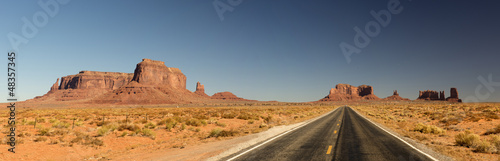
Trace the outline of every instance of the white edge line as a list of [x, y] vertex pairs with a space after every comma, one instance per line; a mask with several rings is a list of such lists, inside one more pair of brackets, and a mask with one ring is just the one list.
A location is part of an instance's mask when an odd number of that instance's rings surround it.
[[337, 107], [337, 108], [323, 115], [308, 121], [304, 122], [303, 124], [293, 128], [272, 138], [267, 140], [264, 142], [260, 144], [237, 155], [227, 160], [228, 161], [234, 160], [235, 159], [257, 148], [268, 143], [269, 142], [282, 136], [286, 134], [302, 127], [309, 124], [310, 123], [315, 121], [328, 115], [332, 113], [341, 107]]
[[381, 127], [376, 124], [367, 118], [360, 114], [355, 110], [353, 108], [349, 107], [350, 108], [354, 111], [360, 116], [364, 118], [366, 120], [367, 120], [373, 124], [387, 133], [393, 136], [409, 146], [422, 154], [426, 156], [432, 160], [436, 161], [440, 161], [439, 160], [426, 153], [415, 147], [399, 137], [393, 134]]

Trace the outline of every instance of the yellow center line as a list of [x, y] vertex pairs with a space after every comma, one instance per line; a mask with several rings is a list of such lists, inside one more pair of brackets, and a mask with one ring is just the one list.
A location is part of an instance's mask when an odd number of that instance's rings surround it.
[[339, 126], [339, 124], [336, 125]]
[[331, 144], [328, 148], [327, 153], [325, 154], [330, 154], [332, 149], [332, 148]]
[[334, 132], [335, 133], [337, 133], [336, 129]]

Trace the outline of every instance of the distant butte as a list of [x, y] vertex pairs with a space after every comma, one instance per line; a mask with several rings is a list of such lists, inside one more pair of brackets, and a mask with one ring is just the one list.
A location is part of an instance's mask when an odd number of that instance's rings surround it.
[[322, 99], [318, 100], [321, 101], [347, 101], [368, 100], [380, 100], [380, 98], [373, 94], [373, 86], [363, 85], [357, 87], [347, 84], [337, 84], [334, 89], [333, 87], [327, 96]]
[[394, 90], [393, 95], [383, 99], [384, 100], [399, 101], [408, 101], [411, 99], [405, 98], [400, 97], [398, 92], [396, 91], [398, 90]]
[[91, 71], [82, 71], [75, 75], [69, 75], [57, 80], [46, 94], [27, 101], [49, 102], [52, 101], [77, 101], [85, 103], [112, 104], [164, 104], [187, 103], [218, 102], [227, 100], [238, 101], [251, 101], [237, 97], [229, 92], [223, 92], [223, 94], [216, 94], [213, 98], [205, 94], [203, 86], [198, 81], [196, 91], [192, 92], [186, 89], [186, 76], [182, 73], [180, 69], [165, 66], [165, 62], [147, 59], [143, 59], [143, 61], [137, 64], [134, 73], [103, 72]]
[[233, 100], [250, 101], [255, 101], [253, 100], [249, 100], [238, 97], [232, 93], [225, 91], [227, 92], [222, 92], [216, 93], [211, 97], [212, 99], [227, 100]]
[[[38, 96], [33, 99], [27, 100], [27, 102], [60, 102], [94, 104], [180, 104], [203, 103], [244, 102], [258, 102], [254, 100], [250, 100], [238, 97], [230, 92], [222, 92], [216, 93], [210, 96], [205, 93], [205, 86], [198, 81], [194, 92], [186, 90], [186, 83], [187, 77], [177, 68], [167, 67], [164, 62], [150, 59], [143, 59], [142, 62], [138, 63], [133, 73], [106, 72], [92, 71], [80, 71], [78, 74], [65, 76], [57, 79], [48, 92], [42, 96]], [[392, 96], [382, 99], [375, 95], [373, 87], [368, 85], [353, 86], [348, 84], [337, 84], [335, 88], [331, 88], [328, 95], [316, 102], [337, 101], [377, 101], [384, 100], [388, 101], [401, 100], [408, 101], [409, 99], [400, 97], [396, 89]], [[445, 91], [431, 91], [433, 90], [420, 91], [417, 100], [435, 101], [463, 102], [458, 96], [458, 92], [456, 88], [450, 88], [450, 97], [445, 98]]]
[[419, 91], [419, 98], [418, 96], [417, 100], [436, 100], [440, 101], [457, 102], [462, 102], [462, 101], [458, 96], [458, 92], [456, 88], [451, 88], [450, 91], [450, 97], [446, 98], [445, 96], [445, 92], [444, 91], [440, 91], [439, 93], [436, 91], [431, 90]]

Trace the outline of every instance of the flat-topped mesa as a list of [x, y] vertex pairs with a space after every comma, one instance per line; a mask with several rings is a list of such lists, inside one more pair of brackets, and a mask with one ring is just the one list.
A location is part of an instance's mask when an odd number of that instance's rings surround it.
[[458, 93], [456, 88], [451, 88], [450, 91], [450, 97], [446, 98], [445, 96], [445, 92], [443, 91], [439, 91], [439, 94], [437, 91], [429, 90], [423, 91], [419, 91], [419, 98], [418, 96], [417, 100], [437, 100], [441, 101], [458, 102], [462, 102], [462, 100], [458, 98]]
[[419, 98], [418, 96], [417, 100], [444, 100], [444, 94], [442, 90], [439, 94], [437, 91], [430, 90], [426, 90], [424, 91], [419, 91]]
[[196, 89], [197, 90], [193, 93], [200, 95], [200, 96], [209, 97], [205, 92], [204, 85], [203, 85], [199, 82], [197, 82]]
[[165, 66], [164, 62], [160, 61], [153, 60], [147, 59], [143, 59], [143, 61], [137, 64], [132, 80], [137, 82], [143, 85], [148, 85], [162, 87], [170, 87], [176, 89], [186, 89], [186, 76], [182, 73], [180, 69], [176, 68], [173, 68]]
[[359, 100], [363, 99], [368, 100], [377, 100], [381, 98], [379, 98], [373, 94], [373, 87], [368, 85], [362, 85], [357, 87], [347, 84], [337, 84], [335, 87], [330, 90], [329, 95], [319, 101], [340, 101]]
[[103, 89], [107, 89], [112, 90], [117, 89], [122, 86], [129, 82], [132, 78], [133, 74], [131, 73], [109, 72], [87, 71], [80, 71], [79, 74], [73, 75], [69, 75], [61, 78], [61, 83], [59, 87], [60, 90], [65, 89], [97, 89], [95, 88]]

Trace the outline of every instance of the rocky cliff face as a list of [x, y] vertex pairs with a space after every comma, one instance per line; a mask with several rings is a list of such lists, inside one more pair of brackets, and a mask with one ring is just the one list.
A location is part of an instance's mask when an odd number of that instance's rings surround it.
[[[446, 98], [446, 101], [455, 102], [463, 102], [461, 101], [463, 100], [459, 99], [458, 94], [458, 92], [456, 88], [451, 88], [450, 91], [450, 97]], [[443, 97], [444, 99], [444, 96]]]
[[105, 89], [112, 90], [117, 89], [122, 86], [129, 82], [132, 78], [133, 74], [131, 73], [107, 72], [87, 71], [80, 71], [79, 74], [66, 76], [61, 78], [61, 83], [58, 89], [97, 89], [95, 88], [101, 89]]
[[81, 71], [79, 74], [66, 76], [61, 78], [61, 83], [59, 84], [59, 79], [53, 85], [48, 93], [43, 96], [37, 97], [31, 101], [73, 101], [77, 100], [84, 103], [100, 103], [123, 104], [160, 104], [183, 103], [208, 102], [215, 102], [223, 100], [227, 100], [250, 101], [237, 97], [229, 92], [225, 92], [214, 95], [213, 99], [204, 93], [204, 86], [198, 82], [196, 92], [192, 92], [186, 89], [186, 76], [177, 68], [166, 67], [165, 62], [147, 59], [143, 59], [143, 61], [137, 64], [134, 73], [100, 72], [90, 71]]
[[429, 90], [423, 91], [419, 91], [419, 98], [418, 96], [417, 100], [436, 100], [454, 102], [462, 102], [462, 100], [458, 98], [458, 93], [456, 88], [451, 88], [450, 91], [450, 97], [446, 98], [445, 96], [445, 92], [443, 91], [439, 91], [439, 94], [437, 91]]
[[59, 78], [57, 78], [57, 80], [52, 86], [49, 92], [50, 93], [57, 91], [59, 88]]
[[[419, 98], [418, 96], [417, 100], [444, 100], [444, 98], [441, 98], [441, 94], [436, 91], [430, 90], [426, 90], [424, 91], [419, 91]], [[443, 95], [444, 97], [444, 94]]]
[[159, 87], [170, 87], [176, 89], [186, 89], [186, 76], [177, 68], [173, 68], [165, 66], [164, 62], [160, 61], [153, 60], [147, 59], [143, 59], [143, 61], [137, 64], [132, 80], [144, 85], [147, 85]]
[[329, 95], [318, 101], [342, 101], [359, 100], [363, 99], [368, 100], [379, 100], [380, 98], [373, 94], [373, 86], [363, 85], [357, 87], [347, 84], [338, 84], [335, 86], [336, 87], [331, 89]]

